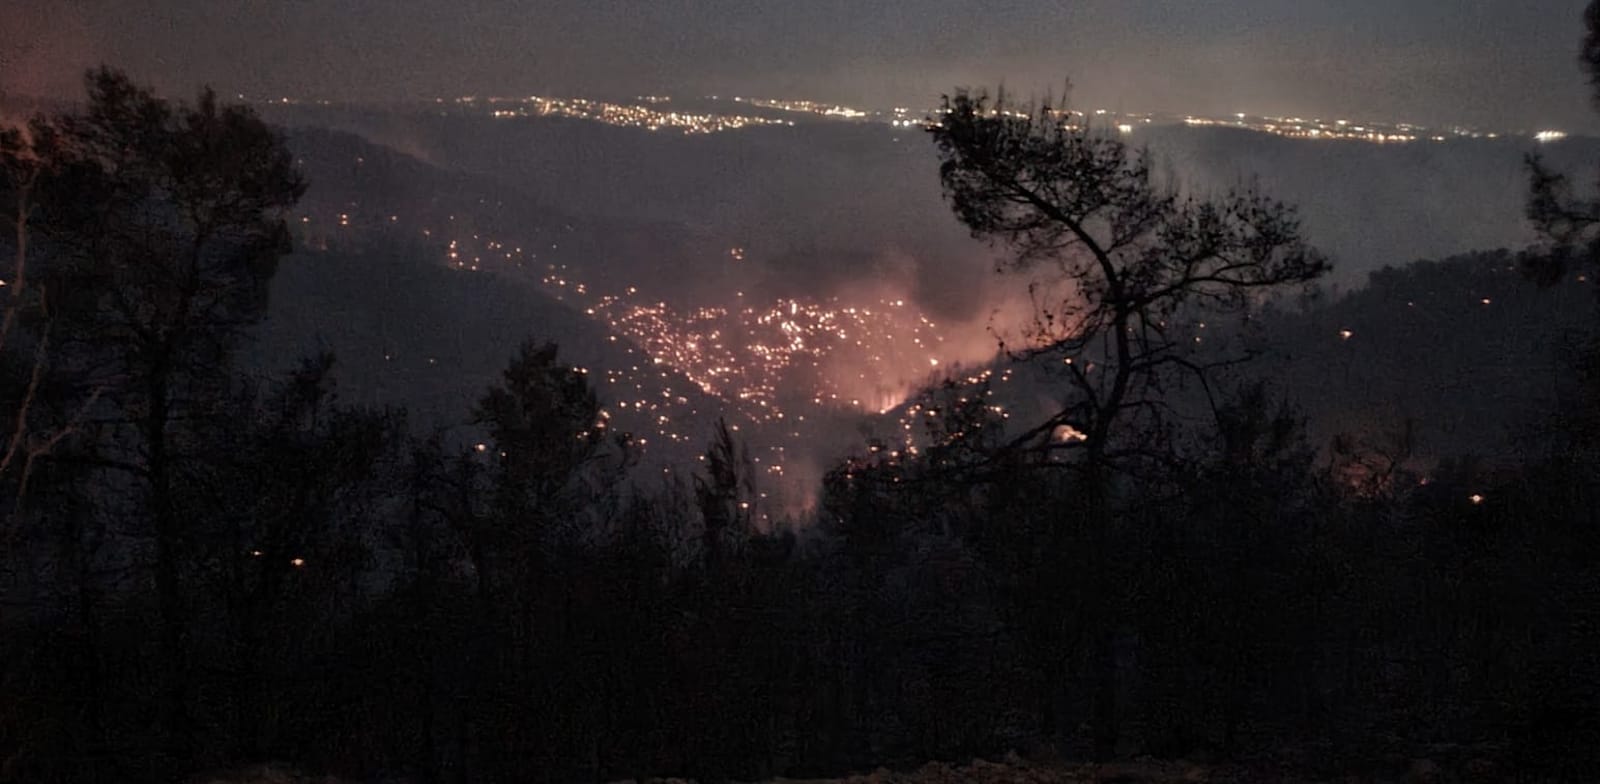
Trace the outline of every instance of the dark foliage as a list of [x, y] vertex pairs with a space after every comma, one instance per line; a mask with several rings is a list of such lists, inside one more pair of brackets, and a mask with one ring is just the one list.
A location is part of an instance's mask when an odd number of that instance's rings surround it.
[[[1538, 155], [1530, 155], [1526, 161], [1530, 181], [1526, 214], [1542, 243], [1524, 255], [1523, 264], [1528, 276], [1544, 284], [1552, 285], [1571, 275], [1600, 272], [1595, 268], [1600, 259], [1600, 201], [1576, 194], [1570, 178], [1566, 174], [1550, 169]], [[1585, 11], [1584, 20], [1586, 30], [1580, 60], [1594, 90], [1594, 98], [1600, 108], [1600, 2], [1591, 2]], [[1600, 274], [1596, 274], [1596, 285], [1600, 288]]]
[[[1185, 382], [1200, 385], [1216, 405], [1210, 385], [1213, 370], [1242, 358], [1208, 359], [1193, 349], [1202, 339], [1189, 337], [1205, 320], [1244, 315], [1273, 291], [1311, 283], [1329, 270], [1327, 261], [1303, 241], [1294, 210], [1247, 189], [1213, 199], [1180, 196], [1177, 187], [1154, 179], [1147, 157], [1047, 102], [1020, 110], [1004, 101], [961, 92], [945, 101], [939, 122], [929, 128], [941, 155], [941, 179], [951, 208], [976, 237], [1000, 244], [1013, 255], [1008, 265], [1023, 272], [1045, 267], [1047, 277], [1028, 286], [1037, 309], [1023, 354], [1061, 371], [1060, 409], [1007, 444], [1004, 453], [1049, 461], [1075, 469], [1081, 538], [1069, 545], [1087, 551], [1084, 567], [1091, 573], [1076, 622], [1092, 631], [1095, 757], [1113, 757], [1118, 739], [1115, 597], [1096, 594], [1122, 578], [1112, 570], [1114, 529], [1126, 503], [1123, 479], [1142, 478], [1137, 495], [1149, 495], [1155, 475], [1172, 470], [1175, 460], [1172, 395]], [[1066, 535], [1046, 534], [1050, 561], [1068, 558]], [[1068, 689], [1064, 665], [1046, 688], [1058, 692]], [[1044, 655], [1063, 656], [1063, 647], [1051, 639]], [[1053, 726], [1064, 739], [1066, 726]]]
[[[1569, 402], [1571, 448], [1486, 463], [1462, 459], [1416, 474], [1392, 459], [1370, 491], [1309, 445], [1299, 413], [1264, 383], [1210, 383], [1205, 423], [1139, 419], [1159, 401], [1177, 338], [1162, 332], [1198, 302], [1241, 314], [1248, 289], [1305, 281], [1322, 270], [1283, 208], [1244, 195], [1210, 206], [1153, 191], [1135, 155], [1071, 131], [987, 122], [979, 104], [960, 104], [945, 137], [948, 179], [963, 218], [1036, 258], [1111, 232], [1098, 254], [1057, 258], [1092, 296], [1071, 316], [1100, 346], [1050, 343], [1053, 360], [1112, 368], [1112, 388], [1081, 375], [1061, 416], [1020, 442], [991, 407], [984, 385], [933, 388], [911, 405], [927, 429], [917, 449], [875, 440], [830, 472], [812, 525], [767, 526], [748, 453], [727, 425], [713, 432], [698, 476], [647, 489], [629, 485], [629, 439], [611, 432], [597, 393], [551, 344], [526, 343], [460, 427], [417, 438], [401, 413], [347, 406], [337, 398], [326, 354], [268, 378], [249, 378], [232, 362], [281, 250], [276, 213], [303, 188], [268, 128], [211, 98], [177, 109], [104, 70], [92, 76], [89, 113], [45, 120], [6, 138], [7, 204], [37, 198], [38, 275], [61, 308], [29, 307], [0, 353], [0, 399], [14, 412], [37, 374], [40, 407], [4, 425], [58, 433], [26, 488], [5, 476], [0, 564], [0, 782], [173, 781], [199, 771], [272, 760], [361, 780], [397, 775], [421, 782], [601, 781], [654, 775], [749, 780], [1032, 751], [1069, 756], [1109, 753], [1252, 758], [1344, 772], [1417, 756], [1580, 779], [1600, 763], [1600, 581], [1593, 395]], [[1449, 267], [1375, 277], [1378, 293], [1403, 297]], [[1001, 175], [1051, 190], [1043, 206], [997, 186]], [[1086, 466], [1040, 444], [1085, 443], [1104, 463]], [[36, 374], [45, 334], [63, 335]]]

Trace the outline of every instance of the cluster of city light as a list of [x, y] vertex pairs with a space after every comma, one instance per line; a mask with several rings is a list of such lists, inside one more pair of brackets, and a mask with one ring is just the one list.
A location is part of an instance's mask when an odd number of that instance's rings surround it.
[[778, 100], [735, 97], [733, 101], [750, 105], [760, 108], [817, 115], [825, 117], [856, 120], [869, 118], [873, 113], [844, 106], [803, 100]]
[[616, 126], [654, 131], [674, 131], [686, 134], [706, 134], [766, 125], [793, 126], [791, 121], [752, 116], [668, 111], [657, 107], [670, 102], [668, 98], [653, 95], [642, 98], [643, 104], [622, 104], [579, 98], [557, 98], [534, 96], [519, 98], [496, 97], [484, 99], [469, 96], [457, 99], [458, 104], [475, 107], [483, 105], [492, 116], [498, 118], [563, 117], [598, 122]]
[[[1437, 141], [1444, 141], [1446, 136], [1428, 133], [1425, 129], [1407, 124], [1396, 125], [1355, 123], [1345, 120], [1327, 121], [1294, 117], [1250, 117], [1241, 114], [1229, 119], [1220, 119], [1190, 116], [1184, 118], [1185, 124], [1192, 126], [1217, 126], [1236, 127], [1263, 133], [1301, 139], [1362, 141], [1377, 143], [1404, 143], [1413, 142], [1425, 137]], [[1460, 135], [1470, 135], [1469, 131]]]
[[[1229, 127], [1299, 139], [1358, 141], [1376, 143], [1444, 142], [1454, 139], [1494, 139], [1512, 135], [1547, 143], [1567, 139], [1567, 133], [1556, 129], [1506, 134], [1459, 126], [1435, 129], [1404, 122], [1362, 122], [1340, 119], [1250, 115], [1242, 112], [1224, 116], [1094, 110], [1090, 112], [1061, 109], [1053, 113], [1072, 129], [1084, 123], [1127, 135], [1144, 126], [1174, 124]], [[532, 95], [524, 97], [493, 97], [465, 96], [453, 99], [434, 99], [437, 104], [453, 103], [463, 107], [480, 109], [497, 118], [564, 117], [654, 131], [675, 131], [687, 134], [705, 134], [761, 126], [793, 126], [796, 122], [750, 114], [669, 111], [666, 107], [675, 101], [671, 96], [641, 95], [632, 99], [638, 103], [616, 103], [584, 98], [561, 98]], [[924, 127], [939, 113], [936, 109], [917, 110], [902, 106], [886, 110], [857, 108], [820, 101], [708, 96], [711, 101], [727, 101], [756, 108], [827, 119], [879, 123], [895, 129]], [[255, 99], [263, 103], [329, 105], [328, 101], [283, 97]], [[1008, 116], [1027, 117], [1028, 112], [1019, 108], [992, 110]]]
[[[1256, 116], [1241, 113], [1220, 117], [1189, 114], [1177, 115], [1138, 112], [1134, 113], [1116, 112], [1104, 109], [1085, 111], [1059, 109], [1049, 113], [1067, 129], [1076, 130], [1084, 127], [1110, 129], [1124, 135], [1132, 134], [1140, 128], [1155, 125], [1181, 124], [1193, 127], [1227, 127], [1292, 138], [1312, 140], [1344, 140], [1384, 144], [1423, 141], [1443, 142], [1453, 139], [1499, 139], [1503, 134], [1458, 126], [1440, 131], [1409, 123], [1361, 122], [1298, 117]], [[1530, 136], [1541, 142], [1557, 141], [1567, 136], [1562, 131], [1541, 131]], [[990, 109], [991, 116], [1027, 117], [1028, 113], [1015, 109]], [[911, 121], [902, 115], [889, 122], [896, 127], [920, 125], [927, 121]]]
[[[1360, 141], [1375, 143], [1407, 143], [1419, 141], [1443, 142], [1455, 139], [1497, 139], [1503, 137], [1501, 133], [1457, 126], [1446, 129], [1433, 129], [1408, 123], [1358, 122], [1343, 119], [1325, 120], [1320, 118], [1253, 116], [1240, 113], [1227, 118], [1218, 118], [1188, 115], [1182, 118], [1185, 125], [1231, 127], [1299, 139]], [[1565, 132], [1546, 130], [1531, 135], [1539, 142], [1556, 141], [1566, 137]]]

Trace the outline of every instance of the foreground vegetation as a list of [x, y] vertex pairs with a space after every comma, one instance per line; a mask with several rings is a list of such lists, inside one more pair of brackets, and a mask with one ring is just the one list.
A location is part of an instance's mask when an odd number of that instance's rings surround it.
[[[1321, 775], [1438, 759], [1452, 771], [1578, 777], [1600, 765], [1600, 547], [1594, 387], [1534, 437], [1557, 448], [1417, 469], [1359, 444], [1332, 465], [1308, 442], [1294, 409], [1227, 359], [1191, 353], [1176, 324], [1202, 318], [1247, 321], [1262, 294], [1315, 281], [1327, 265], [1300, 240], [1292, 210], [1250, 192], [1213, 202], [1181, 199], [1152, 183], [1145, 163], [1120, 143], [1051, 122], [1052, 112], [998, 113], [976, 96], [957, 96], [936, 132], [952, 207], [974, 231], [1014, 250], [1019, 267], [1057, 263], [1072, 296], [1047, 297], [1025, 353], [1061, 368], [1062, 408], [1034, 429], [1012, 430], [976, 395], [955, 386], [927, 392], [927, 448], [913, 454], [872, 445], [831, 471], [815, 521], [770, 531], [753, 524], [754, 472], [728, 427], [715, 432], [693, 483], [629, 487], [630, 442], [602, 428], [597, 395], [553, 346], [529, 342], [457, 430], [417, 438], [401, 413], [340, 405], [323, 355], [272, 378], [247, 377], [233, 364], [285, 247], [282, 214], [305, 190], [278, 137], [246, 110], [213, 99], [176, 107], [104, 70], [91, 76], [88, 108], [0, 136], [14, 231], [1, 352], [6, 427], [0, 597], [0, 781], [150, 781], [271, 759], [350, 777], [462, 782], [689, 777], [706, 780], [815, 776], [1050, 748], [1059, 758], [1189, 758]], [[1543, 225], [1553, 247], [1534, 257], [1555, 280], [1585, 265], [1583, 224], [1570, 217]], [[909, 780], [1084, 780], [1085, 768], [930, 768]], [[1570, 207], [1557, 179], [1536, 176], [1536, 215]], [[1187, 383], [1205, 388], [1204, 417], [1169, 410]]]

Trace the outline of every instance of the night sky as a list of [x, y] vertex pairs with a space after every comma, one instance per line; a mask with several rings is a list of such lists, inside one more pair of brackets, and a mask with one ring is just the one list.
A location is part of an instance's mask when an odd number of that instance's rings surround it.
[[1590, 131], [1596, 127], [1575, 60], [1584, 0], [904, 0], [459, 0], [0, 0], [0, 87], [20, 94], [70, 94], [83, 67], [104, 60], [164, 89], [186, 91], [205, 81], [226, 93], [342, 99], [427, 98], [468, 94], [738, 94], [924, 107], [953, 86], [1005, 84], [1028, 95], [1056, 87], [1069, 75], [1079, 86], [1074, 102], [1130, 111], [1293, 114], [1433, 124], [1461, 122], [1508, 130], [1548, 127]]

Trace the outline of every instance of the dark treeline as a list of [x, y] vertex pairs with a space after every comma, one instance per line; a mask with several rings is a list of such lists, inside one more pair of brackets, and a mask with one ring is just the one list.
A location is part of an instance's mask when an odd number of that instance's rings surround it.
[[[323, 355], [269, 378], [243, 372], [232, 358], [264, 311], [266, 286], [287, 247], [282, 215], [305, 190], [279, 137], [245, 109], [202, 99], [175, 106], [104, 70], [91, 75], [87, 107], [0, 136], [10, 264], [0, 354], [5, 441], [0, 548], [0, 782], [161, 781], [267, 759], [361, 779], [396, 775], [423, 782], [606, 780], [657, 775], [753, 780], [1046, 749], [1060, 757], [1208, 755], [1345, 771], [1423, 755], [1499, 777], [1522, 772], [1578, 777], [1600, 765], [1600, 493], [1597, 389], [1537, 434], [1555, 447], [1513, 459], [1450, 462], [1427, 471], [1354, 443], [1330, 463], [1308, 442], [1294, 408], [1242, 372], [1207, 373], [1173, 324], [1198, 312], [1239, 317], [1263, 291], [1315, 281], [1326, 265], [1299, 241], [1292, 212], [1246, 192], [1215, 202], [1184, 201], [1153, 188], [1141, 159], [1116, 143], [958, 95], [936, 134], [951, 206], [973, 231], [1016, 249], [1022, 266], [1075, 246], [1082, 297], [1042, 317], [1028, 353], [1061, 368], [1062, 412], [1030, 432], [1008, 427], [978, 387], [931, 389], [916, 404], [926, 427], [920, 451], [876, 441], [830, 472], [813, 522], [773, 531], [759, 525], [755, 471], [729, 427], [714, 432], [693, 481], [630, 485], [630, 439], [609, 431], [597, 394], [551, 345], [528, 342], [455, 430], [419, 437], [401, 412], [342, 405]], [[1204, 385], [1211, 415], [1199, 423], [1163, 413], [1162, 396], [1184, 382]], [[1546, 174], [1547, 193], [1546, 210], [1565, 204]], [[1577, 250], [1540, 257], [1586, 265]]]

